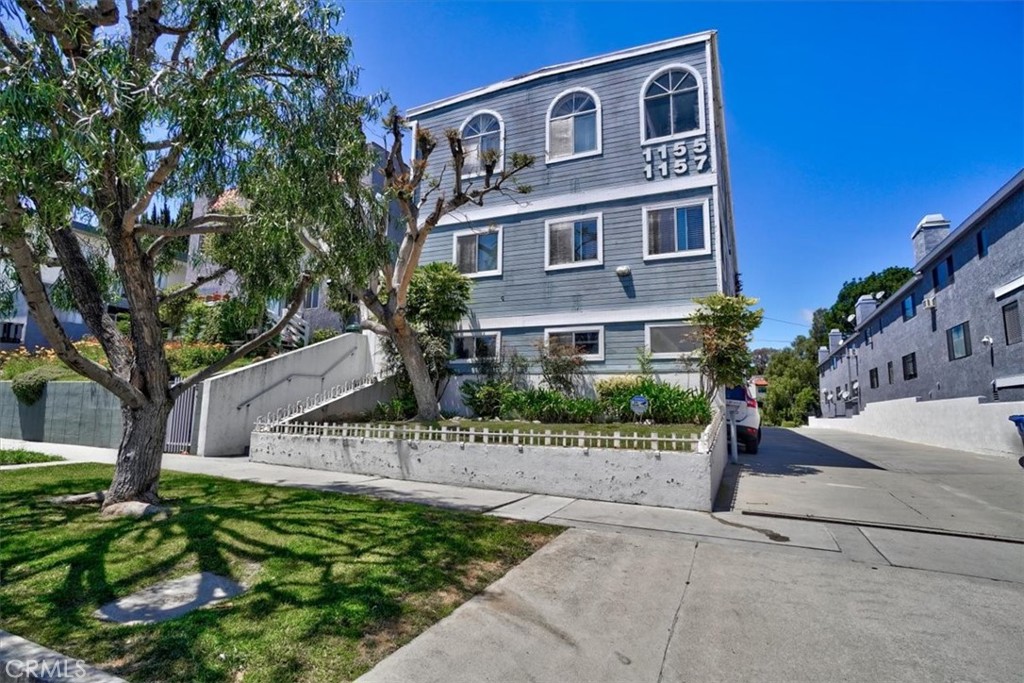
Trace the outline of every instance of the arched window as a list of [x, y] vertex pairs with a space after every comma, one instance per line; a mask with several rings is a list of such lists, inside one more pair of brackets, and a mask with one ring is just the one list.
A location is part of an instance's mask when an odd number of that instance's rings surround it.
[[483, 173], [482, 154], [490, 150], [495, 151], [498, 155], [495, 171], [500, 171], [502, 167], [502, 123], [498, 116], [490, 112], [479, 112], [470, 117], [463, 125], [461, 129], [463, 149], [465, 156], [464, 172], [468, 175]]
[[644, 140], [667, 138], [703, 130], [701, 106], [702, 98], [700, 79], [695, 72], [680, 66], [669, 68], [655, 75], [648, 83], [643, 94]]
[[548, 159], [556, 159], [600, 152], [600, 107], [596, 94], [586, 90], [575, 90], [559, 97], [554, 100], [548, 114]]

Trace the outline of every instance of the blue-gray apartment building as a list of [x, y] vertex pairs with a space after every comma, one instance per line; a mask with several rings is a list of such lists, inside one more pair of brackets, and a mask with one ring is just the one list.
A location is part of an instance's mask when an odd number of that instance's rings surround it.
[[928, 214], [911, 233], [915, 257], [914, 276], [897, 292], [889, 293], [879, 306], [871, 296], [861, 297], [856, 306], [856, 329], [844, 339], [837, 329], [830, 334], [830, 346], [819, 349], [819, 378], [823, 418], [857, 415], [868, 403], [908, 398], [927, 400], [974, 397], [1005, 401], [1024, 401], [1024, 338], [1021, 331], [1024, 318], [1024, 171], [1019, 172], [953, 231], [941, 214]]
[[[446, 217], [427, 239], [421, 262], [450, 261], [474, 281], [470, 315], [456, 338], [454, 367], [465, 376], [473, 373], [480, 359], [512, 350], [532, 359], [538, 343], [556, 341], [577, 346], [591, 378], [636, 370], [637, 348], [650, 349], [658, 372], [678, 382], [695, 381], [679, 364], [680, 355], [695, 348], [685, 321], [696, 308], [692, 299], [717, 292], [736, 293], [738, 278], [716, 31], [709, 31], [540, 70], [409, 110], [412, 126], [426, 126], [438, 136], [447, 129], [459, 129], [467, 155], [467, 174], [471, 179], [482, 149], [499, 151], [498, 171], [514, 151], [534, 155], [535, 165], [516, 176], [533, 191], [523, 196], [489, 195], [486, 202]], [[427, 173], [441, 178], [446, 155], [438, 152], [431, 157]]]

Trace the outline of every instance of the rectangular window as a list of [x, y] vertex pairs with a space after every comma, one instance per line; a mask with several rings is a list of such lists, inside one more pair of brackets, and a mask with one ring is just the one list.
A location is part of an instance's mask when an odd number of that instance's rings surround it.
[[470, 362], [485, 359], [497, 358], [500, 351], [500, 333], [496, 332], [485, 332], [487, 333], [457, 334], [453, 339], [453, 346], [452, 353], [455, 361], [461, 361]]
[[902, 357], [903, 376], [904, 380], [909, 380], [914, 379], [918, 376], [916, 362], [916, 353], [911, 353]]
[[888, 384], [892, 385], [894, 382], [894, 366], [892, 360], [887, 363], [887, 372]]
[[685, 353], [691, 353], [700, 347], [697, 328], [689, 325], [662, 325], [650, 324], [646, 326], [647, 347], [654, 358], [676, 358]]
[[601, 215], [566, 221], [559, 220], [546, 222], [546, 270], [559, 269], [602, 264], [602, 236]]
[[2, 330], [0, 330], [0, 343], [21, 343], [22, 339], [21, 338], [23, 327], [23, 325], [18, 323], [5, 322], [2, 326]]
[[698, 204], [644, 209], [645, 259], [664, 258], [683, 255], [706, 254], [710, 253], [710, 228], [708, 220], [708, 203], [704, 201]]
[[461, 231], [454, 234], [453, 259], [459, 271], [469, 277], [477, 277], [501, 274], [502, 250], [501, 227], [493, 227], [483, 230], [471, 230]]
[[947, 342], [949, 357], [950, 361], [967, 357], [971, 355], [971, 346], [969, 326], [969, 322], [964, 322], [947, 330]]
[[953, 282], [954, 265], [953, 260], [953, 256], [949, 255], [945, 261], [935, 266], [932, 270], [932, 281], [933, 287], [937, 292]]
[[604, 360], [604, 330], [600, 327], [581, 328], [553, 328], [545, 330], [545, 344], [550, 345], [561, 345], [575, 348], [577, 354], [584, 360], [595, 361]]
[[902, 308], [903, 320], [907, 321], [915, 317], [916, 313], [916, 308], [913, 293], [904, 299], [902, 303]]
[[937, 332], [937, 311], [933, 307], [930, 311], [930, 315], [931, 327], [932, 332]]
[[879, 388], [879, 377], [878, 368], [874, 368], [869, 371], [869, 382], [870, 388], [874, 389]]
[[305, 295], [304, 307], [307, 309], [314, 309], [319, 308], [320, 302], [320, 286], [315, 284], [310, 286]]
[[989, 248], [989, 244], [987, 231], [983, 228], [978, 231], [976, 235], [977, 251], [979, 259], [987, 256]]
[[1022, 325], [1018, 302], [1014, 301], [1006, 305], [1002, 309], [1004, 326], [1005, 340], [1007, 345], [1019, 344], [1022, 340]]

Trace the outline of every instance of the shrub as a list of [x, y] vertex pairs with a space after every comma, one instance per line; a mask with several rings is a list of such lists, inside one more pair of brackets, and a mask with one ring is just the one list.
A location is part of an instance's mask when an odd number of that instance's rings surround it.
[[499, 415], [502, 419], [537, 421], [552, 423], [581, 423], [602, 421], [603, 415], [603, 408], [597, 400], [588, 398], [569, 397], [558, 391], [541, 388], [532, 388], [518, 391], [509, 391], [503, 398]]
[[492, 418], [500, 415], [502, 406], [510, 394], [515, 392], [511, 385], [499, 380], [486, 380], [482, 382], [467, 381], [459, 389], [466, 406], [478, 417], [483, 418]]
[[546, 344], [542, 342], [537, 343], [538, 355], [538, 360], [544, 384], [550, 389], [560, 392], [567, 396], [576, 396], [582, 381], [582, 374], [583, 360], [575, 347], [553, 341]]
[[386, 402], [379, 402], [371, 415], [371, 419], [378, 421], [392, 422], [410, 419], [416, 415], [417, 409], [415, 397], [410, 394], [402, 394]]
[[27, 371], [15, 377], [12, 383], [12, 390], [18, 400], [25, 405], [32, 405], [40, 399], [45, 389], [47, 382], [58, 379], [64, 375], [65, 371], [60, 367], [53, 365], [44, 365]]
[[165, 351], [172, 373], [178, 376], [186, 376], [206, 367], [228, 355], [230, 349], [224, 344], [206, 344], [202, 343], [182, 344], [172, 342], [165, 345]]
[[314, 330], [311, 336], [311, 343], [318, 343], [336, 337], [341, 333], [336, 330], [331, 328], [319, 328], [321, 329]]
[[635, 421], [636, 415], [631, 411], [630, 402], [635, 395], [642, 395], [649, 399], [649, 410], [643, 417], [655, 423], [684, 423], [707, 424], [711, 418], [711, 409], [709, 400], [700, 392], [690, 389], [682, 388], [645, 376], [625, 376], [598, 381], [595, 387], [598, 397], [612, 421]]

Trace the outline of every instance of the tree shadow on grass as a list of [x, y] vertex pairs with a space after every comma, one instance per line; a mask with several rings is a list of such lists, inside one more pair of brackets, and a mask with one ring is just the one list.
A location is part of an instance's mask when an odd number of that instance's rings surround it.
[[[251, 484], [203, 476], [165, 473], [161, 491], [174, 512], [167, 520], [101, 519], [95, 509], [55, 508], [44, 502], [47, 497], [106, 486], [89, 471], [31, 480], [3, 500], [4, 530], [13, 534], [2, 555], [14, 591], [5, 602], [5, 621], [11, 630], [73, 656], [85, 658], [120, 675], [140, 680], [222, 681], [246, 670], [245, 680], [342, 680], [354, 677], [529, 554], [548, 532], [535, 525], [515, 525], [495, 518], [359, 497]], [[247, 592], [227, 602], [154, 626], [124, 626], [95, 621], [91, 614], [98, 606], [162, 580], [207, 570], [249, 585]], [[368, 653], [359, 643], [370, 634], [391, 648]]]

